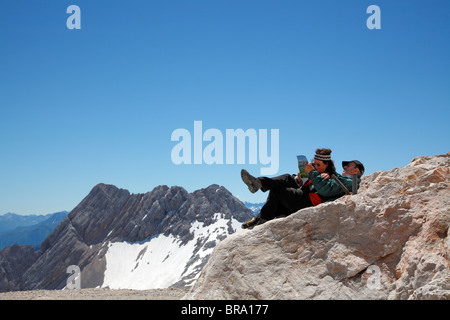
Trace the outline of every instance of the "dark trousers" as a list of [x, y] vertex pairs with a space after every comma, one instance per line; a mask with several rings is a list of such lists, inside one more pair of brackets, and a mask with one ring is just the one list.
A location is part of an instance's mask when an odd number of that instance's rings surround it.
[[261, 210], [260, 216], [262, 219], [269, 220], [273, 219], [279, 216], [287, 216], [301, 209], [311, 206], [313, 205], [309, 197], [309, 191], [305, 188], [302, 189], [292, 175], [288, 174], [286, 174], [273, 178], [261, 177], [259, 178], [263, 187], [260, 189], [264, 192], [269, 191], [269, 195], [265, 204]]

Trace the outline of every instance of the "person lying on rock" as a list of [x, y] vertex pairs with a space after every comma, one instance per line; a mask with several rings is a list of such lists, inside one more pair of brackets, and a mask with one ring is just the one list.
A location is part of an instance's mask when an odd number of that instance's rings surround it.
[[[255, 177], [251, 175], [244, 169], [241, 170], [241, 177], [243, 181], [248, 187], [250, 192], [254, 193], [260, 190], [264, 192], [269, 191], [269, 195], [265, 204], [261, 209], [260, 214], [256, 216], [252, 219], [242, 224], [242, 228], [249, 228], [266, 222], [275, 218], [284, 217], [304, 208], [318, 205], [323, 202], [335, 200], [345, 194], [344, 190], [340, 187], [336, 181], [330, 178], [333, 174], [341, 181], [348, 190], [352, 190], [352, 175], [357, 174], [360, 178], [364, 170], [363, 164], [356, 160], [343, 162], [344, 173], [340, 176], [336, 171], [333, 160], [331, 160], [331, 149], [316, 149], [313, 162], [307, 165], [305, 169], [309, 176], [308, 180], [303, 183], [302, 179], [298, 178], [300, 174], [296, 175], [286, 174], [271, 178], [265, 177]], [[359, 178], [357, 184], [359, 187]]]
[[[311, 164], [307, 164], [305, 168], [309, 175], [309, 179], [314, 186], [316, 192], [320, 195], [323, 202], [333, 201], [345, 194], [345, 192], [334, 179], [331, 179], [331, 175], [328, 173], [319, 173]], [[352, 179], [353, 175], [357, 175], [357, 188], [359, 188], [360, 180], [365, 170], [363, 165], [359, 160], [342, 161], [343, 172], [342, 175], [335, 173], [336, 176], [343, 185], [351, 192], [353, 191]]]

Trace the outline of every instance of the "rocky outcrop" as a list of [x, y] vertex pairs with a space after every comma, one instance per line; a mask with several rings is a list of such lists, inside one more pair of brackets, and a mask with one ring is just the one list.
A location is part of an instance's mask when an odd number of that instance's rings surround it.
[[33, 246], [29, 245], [24, 245], [20, 246], [17, 244], [7, 247], [0, 251], [0, 292], [19, 290], [18, 284], [21, 276], [38, 258]]
[[221, 242], [215, 249], [195, 284], [184, 299], [450, 299], [450, 238], [448, 232], [450, 221], [450, 154], [431, 157], [416, 157], [409, 165], [384, 172], [379, 171], [363, 178], [358, 195], [345, 196], [333, 202], [302, 210], [285, 218], [270, 221], [247, 232], [233, 235]]
[[[74, 265], [81, 269], [81, 288], [89, 288], [102, 286], [108, 261], [105, 257], [112, 243], [142, 243], [159, 236], [171, 236], [182, 246], [194, 239], [191, 223], [195, 222], [204, 227], [216, 222], [219, 212], [221, 221], [228, 221], [228, 229], [220, 234], [219, 238], [223, 239], [236, 228], [230, 230], [233, 219], [243, 221], [251, 217], [250, 211], [228, 191], [223, 187], [216, 185], [190, 193], [181, 187], [158, 186], [150, 192], [143, 194], [131, 194], [126, 190], [110, 185], [100, 184], [95, 186], [86, 198], [74, 209], [67, 216], [42, 243], [41, 249], [31, 265], [27, 265], [19, 277], [14, 278], [14, 286], [9, 285], [5, 290], [60, 289], [65, 287], [69, 276], [67, 272], [68, 267]], [[195, 264], [196, 268], [190, 275], [189, 279], [198, 274], [209, 255], [196, 253], [203, 248], [210, 248], [216, 245], [216, 241], [208, 241], [207, 235], [202, 235], [202, 239], [195, 239], [190, 265]], [[184, 287], [184, 280], [177, 283], [176, 287]], [[145, 250], [134, 258], [138, 259], [144, 255]]]

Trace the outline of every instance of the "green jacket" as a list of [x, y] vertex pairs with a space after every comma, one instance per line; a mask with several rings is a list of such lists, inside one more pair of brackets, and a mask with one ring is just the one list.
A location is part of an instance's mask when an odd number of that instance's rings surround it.
[[[309, 174], [309, 177], [313, 185], [319, 195], [321, 195], [324, 202], [332, 201], [346, 194], [345, 193], [335, 180], [331, 178], [327, 180], [321, 177], [320, 173], [316, 170], [312, 170]], [[336, 177], [340, 180], [349, 191], [352, 192], [352, 176], [345, 176], [345, 177], [341, 175], [336, 173]], [[357, 187], [358, 189], [360, 181], [358, 178]]]

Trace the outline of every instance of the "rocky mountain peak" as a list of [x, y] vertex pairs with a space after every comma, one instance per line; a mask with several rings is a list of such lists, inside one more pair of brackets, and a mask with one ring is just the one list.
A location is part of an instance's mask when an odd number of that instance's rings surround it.
[[[250, 211], [225, 188], [215, 185], [190, 193], [180, 186], [169, 187], [162, 185], [144, 194], [132, 194], [128, 191], [111, 185], [100, 183], [79, 203], [42, 243], [40, 253], [18, 278], [8, 284], [9, 290], [50, 289], [62, 289], [66, 284], [68, 266], [77, 265], [82, 273], [82, 287], [110, 287], [128, 285], [130, 289], [142, 285], [146, 288], [175, 285], [181, 287], [192, 284], [216, 244], [230, 234], [236, 232], [238, 224], [251, 216]], [[162, 266], [173, 258], [178, 267], [163, 283], [158, 280], [166, 270]], [[124, 277], [124, 273], [132, 272], [148, 275], [147, 282], [132, 277], [124, 284], [116, 279]], [[114, 272], [124, 263], [132, 263], [128, 271]], [[154, 270], [151, 263], [156, 263], [159, 272], [151, 278]], [[148, 262], [140, 264], [135, 262], [143, 259]], [[128, 253], [130, 258], [128, 262], [124, 261]], [[143, 247], [136, 253], [136, 247]]]

